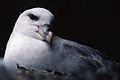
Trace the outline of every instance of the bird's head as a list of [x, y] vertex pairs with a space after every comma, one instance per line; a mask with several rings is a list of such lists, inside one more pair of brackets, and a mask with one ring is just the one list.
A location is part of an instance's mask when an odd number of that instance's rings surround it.
[[52, 33], [53, 32], [49, 31], [49, 29], [51, 25], [52, 20], [53, 22], [54, 16], [51, 12], [46, 9], [42, 8], [33, 8], [28, 10], [27, 10], [22, 13], [19, 17], [15, 25], [15, 27], [13, 31], [16, 32], [18, 32], [30, 37], [35, 38], [41, 40], [45, 40], [49, 42], [50, 42], [50, 41], [52, 37]]

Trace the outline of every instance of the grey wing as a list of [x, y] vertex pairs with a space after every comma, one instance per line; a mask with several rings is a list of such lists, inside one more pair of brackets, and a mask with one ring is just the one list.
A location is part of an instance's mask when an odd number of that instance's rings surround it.
[[84, 45], [80, 44], [77, 43], [72, 41], [66, 40], [64, 40], [64, 48], [68, 54], [70, 54], [77, 55], [79, 59], [83, 59], [83, 62], [87, 64], [92, 67], [95, 67], [97, 69], [102, 69], [100, 68], [104, 69], [103, 68], [105, 69], [104, 61], [103, 57], [99, 51]]

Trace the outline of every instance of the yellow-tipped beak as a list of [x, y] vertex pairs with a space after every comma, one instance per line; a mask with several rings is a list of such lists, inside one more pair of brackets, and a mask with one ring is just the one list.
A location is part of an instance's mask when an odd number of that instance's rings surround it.
[[50, 42], [52, 38], [53, 34], [50, 30], [49, 33], [46, 37], [46, 41]]
[[48, 34], [47, 36], [46, 34], [46, 36], [42, 34], [44, 33], [40, 28], [38, 32], [40, 35], [41, 36], [48, 42], [50, 42], [52, 38], [53, 34], [50, 30]]

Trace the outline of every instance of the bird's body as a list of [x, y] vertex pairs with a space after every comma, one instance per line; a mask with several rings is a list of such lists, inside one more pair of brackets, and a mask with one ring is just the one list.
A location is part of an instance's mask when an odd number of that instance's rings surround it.
[[[6, 54], [6, 58], [5, 56], [4, 61], [6, 62], [7, 66], [13, 70], [17, 69], [16, 63], [22, 66], [25, 66], [30, 69], [43, 70], [54, 70], [56, 71], [68, 73], [69, 72], [74, 72], [81, 71], [84, 67], [85, 69], [89, 68], [94, 65], [94, 69], [95, 67], [97, 69], [101, 67], [104, 68], [104, 66], [102, 62], [101, 63], [102, 59], [98, 54], [97, 56], [97, 52], [93, 52], [96, 50], [91, 51], [92, 49], [90, 51], [89, 47], [82, 45], [79, 44], [71, 41], [60, 38], [56, 36], [54, 36], [51, 44], [49, 44], [45, 42], [35, 39], [22, 35], [18, 33], [19, 34], [15, 34], [10, 41], [10, 44], [8, 41], [8, 47], [9, 47], [6, 52], [10, 53], [15, 52], [12, 54]], [[91, 64], [91, 65], [88, 64], [92, 63]], [[13, 57], [15, 58], [10, 58]]]
[[[46, 25], [48, 25], [51, 21], [51, 19], [53, 15], [45, 9], [37, 8], [38, 12], [38, 13], [36, 12], [36, 13], [38, 16], [40, 12], [40, 21], [37, 22], [37, 17], [33, 16], [34, 12], [35, 14], [36, 8], [31, 9], [33, 10], [29, 10], [25, 12], [19, 17], [14, 29], [8, 42], [7, 47], [5, 52], [5, 56], [3, 61], [6, 67], [14, 71], [17, 71], [17, 64], [24, 66], [30, 69], [39, 70], [48, 70], [61, 72], [68, 73], [72, 73], [79, 72], [88, 68], [93, 69], [96, 71], [100, 68], [105, 68], [105, 67], [102, 61], [103, 60], [98, 51], [86, 46], [76, 43], [75, 42], [63, 39], [54, 35], [51, 40], [52, 33], [50, 32], [51, 31], [47, 32]], [[34, 22], [32, 21], [31, 23], [30, 22], [26, 16], [27, 14], [31, 15], [30, 18], [30, 19], [34, 19]], [[40, 28], [42, 25], [43, 29], [39, 28], [40, 25]], [[33, 24], [33, 22], [35, 26], [34, 28]], [[28, 28], [30, 27], [31, 29]], [[45, 13], [46, 11], [46, 15]], [[39, 22], [39, 26], [38, 25]], [[37, 28], [36, 26], [37, 24]], [[38, 32], [37, 30], [38, 28]], [[34, 33], [33, 31], [34, 29]], [[45, 32], [45, 36], [44, 34]], [[42, 14], [43, 13], [45, 14]], [[32, 23], [32, 26], [31, 24]]]
[[[14, 53], [12, 54], [6, 54], [4, 59], [5, 63], [6, 61], [8, 65], [9, 66], [14, 69], [18, 68], [16, 66], [16, 64], [26, 65], [24, 66], [29, 65], [30, 67], [32, 63], [34, 65], [35, 63], [37, 67], [39, 64], [40, 63], [42, 63], [41, 58], [44, 58], [45, 56], [50, 54], [51, 52], [50, 53], [50, 48], [48, 44], [49, 43], [46, 43], [42, 41], [26, 36], [23, 35], [19, 33], [15, 33], [17, 34], [14, 34], [8, 43], [7, 47], [8, 47], [6, 51], [6, 53]], [[10, 58], [13, 57], [15, 58]], [[38, 64], [37, 64], [36, 63], [38, 63]]]

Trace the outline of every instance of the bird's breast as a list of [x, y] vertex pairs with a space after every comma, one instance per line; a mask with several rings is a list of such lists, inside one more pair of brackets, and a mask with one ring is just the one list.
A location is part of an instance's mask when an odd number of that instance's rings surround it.
[[[14, 66], [11, 67], [15, 67], [17, 63], [18, 64], [23, 65], [29, 67], [38, 68], [42, 68], [47, 65], [48, 65], [48, 64], [50, 60], [51, 59], [46, 57], [49, 56], [51, 53], [50, 47], [49, 47], [48, 43], [45, 42], [40, 40], [34, 39], [30, 37], [24, 36], [20, 34], [17, 34], [13, 36], [12, 37], [8, 42], [7, 47], [5, 53], [4, 62], [9, 65], [13, 64]], [[48, 62], [46, 61], [47, 59], [48, 61]]]

